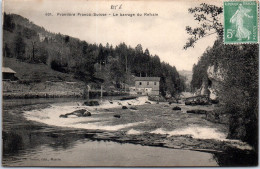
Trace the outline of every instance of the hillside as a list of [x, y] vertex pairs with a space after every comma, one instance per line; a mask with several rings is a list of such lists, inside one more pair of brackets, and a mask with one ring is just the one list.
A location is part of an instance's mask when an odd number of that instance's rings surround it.
[[3, 66], [5, 67], [9, 67], [15, 71], [16, 72], [15, 76], [21, 81], [33, 82], [37, 82], [56, 81], [63, 81], [74, 82], [78, 82], [80, 81], [76, 79], [70, 74], [64, 73], [52, 70], [48, 65], [42, 64], [38, 64], [22, 62], [14, 58], [4, 58], [3, 62]]
[[185, 77], [186, 77], [186, 82], [184, 83], [189, 84], [190, 84], [190, 83], [192, 79], [192, 71], [184, 70], [180, 70], [182, 71], [178, 71], [180, 75], [181, 75]]
[[184, 77], [185, 81], [185, 90], [186, 92], [190, 92], [191, 91], [191, 87], [192, 75], [192, 71], [182, 70], [178, 72], [180, 73], [179, 74]]
[[83, 94], [85, 86], [84, 83], [73, 78], [72, 75], [52, 70], [50, 67], [44, 64], [36, 64], [21, 62], [14, 58], [5, 58], [3, 61], [3, 67], [9, 67], [16, 72], [15, 77], [18, 78], [18, 81], [3, 81], [3, 98], [21, 98], [48, 97], [64, 97], [81, 97]]
[[52, 33], [36, 25], [25, 18], [15, 14], [4, 14], [3, 33], [3, 59], [5, 64], [18, 72], [17, 75], [20, 80], [39, 81], [51, 81], [53, 80], [80, 81], [86, 84], [91, 84], [94, 88], [99, 89], [102, 82], [104, 90], [108, 90], [112, 87], [121, 90], [128, 86], [133, 84], [133, 76], [142, 76], [161, 77], [160, 88], [161, 95], [169, 94], [174, 95], [184, 90], [185, 86], [183, 79], [180, 76], [175, 67], [160, 61], [159, 56], [150, 54], [148, 49], [143, 50], [142, 45], [138, 44], [135, 48], [122, 43], [114, 47], [108, 43], [106, 45], [100, 44], [91, 44], [85, 41], [66, 35]]

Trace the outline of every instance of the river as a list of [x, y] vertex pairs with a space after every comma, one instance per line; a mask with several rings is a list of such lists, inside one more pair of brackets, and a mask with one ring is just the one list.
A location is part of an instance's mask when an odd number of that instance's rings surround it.
[[[228, 166], [236, 165], [238, 159], [242, 157], [250, 163], [250, 159], [252, 155], [239, 149], [225, 149], [225, 152], [219, 152], [219, 148], [214, 150], [209, 150], [213, 144], [218, 144], [220, 148], [224, 145], [226, 146], [229, 142], [222, 144], [225, 139], [225, 127], [221, 125], [215, 125], [205, 121], [203, 118], [195, 116], [188, 116], [183, 113], [173, 115], [167, 114], [167, 110], [161, 112], [164, 115], [158, 115], [158, 118], [146, 116], [154, 112], [156, 113], [158, 105], [154, 104], [148, 105], [143, 105], [146, 100], [139, 99], [136, 103], [133, 100], [131, 103], [139, 108], [142, 113], [142, 117], [136, 117], [139, 112], [129, 111], [124, 113], [117, 105], [113, 105], [104, 101], [100, 108], [87, 108], [92, 110], [92, 115], [90, 119], [81, 119], [73, 117], [64, 120], [57, 117], [61, 114], [70, 111], [83, 108], [80, 104], [84, 101], [82, 99], [31, 99], [5, 100], [3, 111], [3, 165], [6, 166]], [[122, 119], [117, 119], [110, 117], [113, 113], [121, 112]], [[201, 145], [205, 146], [203, 151], [192, 151], [201, 149]], [[238, 163], [241, 165], [247, 165], [247, 161]], [[165, 124], [160, 126], [161, 122], [158, 119], [164, 120]], [[129, 104], [129, 101], [122, 102], [122, 104]], [[171, 123], [167, 123], [166, 119], [170, 119]], [[151, 112], [147, 111], [153, 106]], [[106, 112], [107, 108], [112, 111]], [[107, 127], [108, 131], [104, 131]], [[241, 155], [231, 156], [235, 154]]]
[[218, 165], [212, 154], [193, 151], [171, 149], [156, 147], [145, 146], [130, 144], [121, 144], [113, 142], [96, 141], [92, 141], [87, 139], [80, 139], [82, 140], [75, 141], [71, 147], [66, 148], [56, 147], [52, 147], [48, 145], [42, 145], [38, 146], [33, 149], [28, 149], [22, 152], [21, 152], [19, 156], [14, 156], [11, 158], [4, 158], [4, 164], [15, 166], [218, 166]]

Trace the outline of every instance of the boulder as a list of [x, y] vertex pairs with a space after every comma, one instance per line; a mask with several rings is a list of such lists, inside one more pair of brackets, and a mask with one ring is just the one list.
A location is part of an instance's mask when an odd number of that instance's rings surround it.
[[215, 99], [210, 101], [212, 102], [210, 103], [214, 104], [218, 104], [219, 102], [220, 101]]
[[189, 101], [185, 101], [185, 105], [191, 105], [191, 102]]
[[191, 101], [191, 105], [196, 105], [196, 102], [195, 101]]
[[121, 101], [126, 100], [130, 100], [138, 98], [134, 96], [126, 96], [128, 97], [123, 97], [119, 100], [123, 100]]
[[205, 110], [187, 110], [187, 113], [200, 114], [206, 114], [208, 112]]
[[85, 109], [81, 109], [79, 110], [73, 111], [72, 113], [68, 113], [60, 115], [59, 117], [62, 118], [66, 118], [70, 115], [74, 115], [78, 117], [84, 117], [91, 116], [91, 113]]
[[131, 107], [128, 109], [137, 110], [137, 108], [135, 107]]
[[100, 105], [98, 101], [85, 101], [84, 104], [86, 106], [99, 106]]
[[122, 106], [122, 109], [129, 109], [125, 106]]
[[58, 117], [63, 118], [67, 118], [67, 115], [64, 115], [62, 114]]
[[91, 116], [91, 113], [89, 111], [85, 111], [87, 112], [83, 113], [83, 117]]
[[72, 113], [67, 113], [67, 115], [72, 115], [81, 116], [88, 110], [84, 109], [80, 109], [80, 110], [73, 111]]
[[191, 113], [195, 114], [195, 110], [187, 110], [187, 113]]
[[118, 115], [114, 115], [115, 118], [120, 118], [122, 116]]
[[174, 106], [172, 110], [181, 110], [181, 108], [177, 106], [175, 106], [175, 108]]
[[185, 105], [210, 105], [210, 102], [208, 100], [204, 99], [197, 99], [193, 101], [185, 101]]

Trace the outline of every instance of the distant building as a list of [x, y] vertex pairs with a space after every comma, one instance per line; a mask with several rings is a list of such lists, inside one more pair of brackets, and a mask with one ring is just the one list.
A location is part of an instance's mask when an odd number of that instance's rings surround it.
[[130, 94], [147, 95], [159, 95], [159, 89], [160, 81], [160, 77], [135, 77], [135, 87], [130, 87]]
[[10, 68], [8, 67], [2, 67], [2, 79], [5, 80], [14, 80], [17, 78], [14, 76], [16, 72]]

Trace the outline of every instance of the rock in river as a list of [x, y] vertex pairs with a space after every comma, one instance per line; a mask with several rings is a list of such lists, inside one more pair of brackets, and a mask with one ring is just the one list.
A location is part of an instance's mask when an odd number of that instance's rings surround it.
[[200, 114], [206, 114], [208, 112], [205, 110], [187, 110], [187, 113]]
[[99, 102], [97, 101], [86, 101], [85, 100], [84, 105], [89, 106], [99, 106]]
[[66, 118], [70, 115], [74, 115], [78, 117], [84, 117], [91, 116], [91, 113], [85, 109], [82, 109], [74, 111], [71, 113], [62, 114], [58, 117], [62, 118]]
[[114, 117], [118, 118], [122, 117], [119, 115], [114, 115]]
[[62, 118], [67, 118], [69, 116], [61, 114], [59, 117]]
[[130, 109], [135, 110], [137, 110], [137, 107], [130, 107]]
[[129, 109], [125, 106], [122, 106], [122, 109]]
[[82, 115], [84, 116], [82, 117], [91, 116], [91, 113], [88, 111], [87, 111]]
[[181, 108], [177, 106], [175, 106], [175, 108], [174, 106], [172, 110], [181, 110]]

